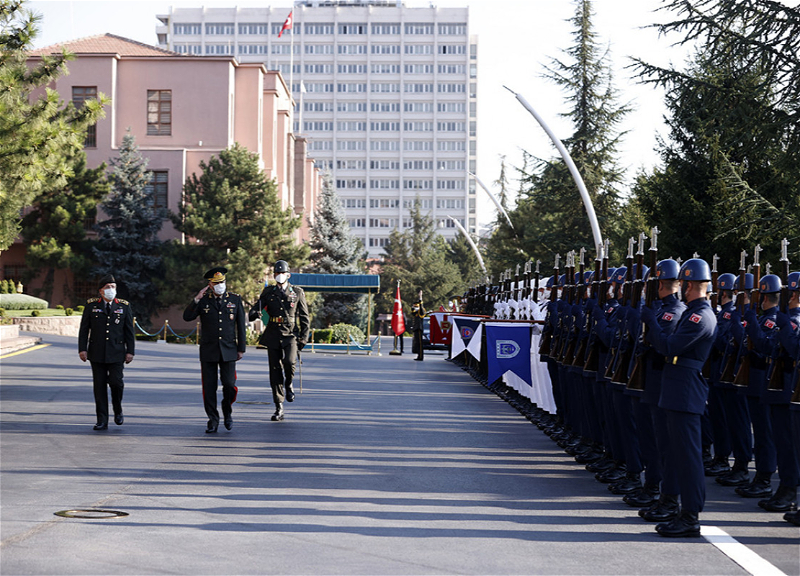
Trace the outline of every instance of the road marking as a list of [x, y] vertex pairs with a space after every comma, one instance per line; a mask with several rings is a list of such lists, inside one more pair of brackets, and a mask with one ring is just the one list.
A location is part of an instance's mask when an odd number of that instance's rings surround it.
[[51, 344], [41, 344], [35, 346], [18, 351], [10, 353], [0, 356], [0, 359], [4, 359], [21, 354], [29, 352], [43, 348], [48, 346]]
[[740, 543], [720, 528], [713, 526], [701, 526], [701, 533], [707, 541], [715, 546], [724, 554], [730, 558], [750, 574], [760, 576], [786, 576], [786, 574], [743, 544]]

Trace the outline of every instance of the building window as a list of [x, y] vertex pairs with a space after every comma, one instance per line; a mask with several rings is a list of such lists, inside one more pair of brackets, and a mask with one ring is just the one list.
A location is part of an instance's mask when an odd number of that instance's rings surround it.
[[336, 140], [336, 147], [337, 151], [362, 151], [366, 150], [366, 145], [365, 141], [361, 140]]
[[344, 198], [344, 204], [345, 208], [349, 209], [360, 208], [366, 208], [366, 199], [362, 198]]
[[432, 45], [421, 45], [405, 44], [405, 53], [409, 55], [428, 55], [433, 54]]
[[366, 180], [350, 179], [336, 179], [336, 187], [339, 189], [366, 189]]
[[367, 71], [367, 64], [340, 64], [337, 69], [339, 74], [365, 74]]
[[456, 132], [461, 132], [465, 131], [465, 122], [437, 122], [437, 131]]
[[366, 160], [336, 160], [336, 168], [346, 170], [363, 170], [366, 165]]
[[[404, 112], [414, 112], [425, 113], [433, 111], [433, 104], [430, 102], [404, 102]], [[439, 107], [442, 108], [440, 103]], [[441, 109], [439, 111], [443, 111]]]
[[372, 34], [379, 35], [395, 35], [400, 34], [400, 24], [372, 24]]
[[367, 28], [366, 24], [352, 23], [348, 24], [338, 24], [338, 33], [341, 35], [362, 35], [367, 33]]
[[371, 237], [369, 241], [370, 247], [385, 247], [389, 243], [389, 238], [383, 237], [379, 238]]
[[398, 189], [400, 188], [398, 180], [388, 179], [375, 179], [370, 181], [370, 189]]
[[403, 144], [404, 146], [404, 151], [433, 151], [433, 141], [422, 141], [404, 140]]
[[410, 74], [426, 74], [433, 73], [433, 65], [429, 64], [406, 64], [404, 67], [405, 73]]
[[371, 69], [371, 73], [376, 74], [399, 74], [400, 70], [400, 65], [396, 64], [372, 64]]
[[[399, 161], [389, 160], [370, 160], [370, 170], [397, 170], [401, 167]], [[394, 188], [399, 188], [399, 184], [392, 186]]]
[[438, 73], [443, 74], [463, 74], [467, 71], [465, 65], [461, 64], [440, 64], [438, 67]]
[[201, 35], [201, 24], [197, 23], [177, 23], [173, 25], [173, 33], [176, 35]]
[[332, 45], [324, 44], [305, 44], [305, 54], [332, 54], [334, 53]]
[[400, 92], [400, 83], [383, 83], [375, 82], [371, 84], [371, 93], [396, 93]]
[[344, 55], [361, 55], [367, 53], [367, 44], [338, 44], [338, 53]]
[[425, 160], [410, 160], [403, 163], [404, 170], [431, 170], [433, 166], [433, 161]]
[[225, 44], [206, 44], [205, 49], [205, 55], [233, 55], [233, 46], [229, 43]]
[[207, 23], [205, 30], [207, 35], [234, 35], [234, 27], [233, 23]]
[[363, 93], [367, 91], [367, 83], [338, 83], [337, 86], [337, 91], [341, 93]]
[[464, 93], [466, 90], [466, 85], [462, 83], [441, 83], [437, 85], [438, 93]]
[[305, 23], [304, 26], [304, 33], [308, 35], [333, 35], [333, 24], [317, 24]]
[[268, 31], [268, 24], [264, 23], [262, 24], [239, 24], [239, 35], [267, 35]]
[[405, 35], [428, 35], [433, 34], [433, 24], [410, 23], [405, 25]]
[[147, 90], [147, 135], [171, 135], [171, 128], [172, 120], [171, 111], [172, 105], [171, 90]]
[[379, 55], [395, 55], [400, 54], [400, 45], [393, 45], [373, 44], [371, 48], [371, 53]]
[[433, 93], [433, 83], [404, 83], [404, 91], [407, 93]]
[[463, 113], [465, 110], [465, 106], [463, 102], [439, 102], [436, 109], [440, 112], [444, 112]]
[[337, 111], [342, 112], [366, 112], [367, 108], [367, 104], [364, 102], [341, 102], [341, 101], [337, 103]]
[[399, 200], [390, 198], [374, 198], [370, 200], [370, 208], [384, 208], [393, 209], [399, 207]]
[[466, 24], [439, 24], [439, 28], [438, 33], [441, 35], [466, 35], [467, 28]]
[[403, 188], [406, 190], [429, 190], [433, 189], [433, 182], [430, 180], [404, 180]]
[[[281, 33], [281, 29], [283, 28], [283, 22], [271, 24], [272, 35], [276, 36]], [[300, 26], [293, 26], [292, 28], [288, 28], [283, 31], [283, 35], [300, 34], [301, 30]]]
[[400, 112], [400, 102], [371, 102], [371, 112]]
[[[72, 103], [77, 108], [81, 108], [88, 99], [97, 100], [97, 86], [72, 86]], [[88, 127], [84, 141], [84, 147], [89, 148], [97, 148], [96, 125], [94, 124]]]
[[352, 228], [364, 228], [365, 226], [365, 218], [352, 218], [354, 219], [349, 219], [349, 226]]
[[399, 151], [399, 142], [395, 140], [388, 141], [370, 140], [370, 150], [373, 151], [389, 152], [392, 151]]
[[305, 64], [305, 72], [308, 74], [332, 74], [332, 64]]
[[370, 123], [370, 130], [374, 132], [394, 132], [400, 130], [400, 122], [380, 122], [374, 121]]
[[439, 45], [438, 50], [438, 54], [449, 55], [461, 55], [465, 54], [466, 50], [465, 45]]
[[157, 209], [168, 208], [168, 171], [149, 171], [150, 179], [146, 187], [146, 191], [153, 194], [153, 207]]

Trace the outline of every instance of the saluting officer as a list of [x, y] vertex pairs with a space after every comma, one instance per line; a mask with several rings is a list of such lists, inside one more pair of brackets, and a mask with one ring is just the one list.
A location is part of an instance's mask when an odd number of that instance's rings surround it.
[[123, 363], [130, 363], [134, 357], [135, 341], [132, 312], [129, 303], [124, 300], [116, 298], [116, 282], [113, 275], [106, 275], [99, 282], [99, 297], [89, 299], [82, 315], [78, 340], [79, 356], [82, 361], [90, 360], [93, 376], [93, 385], [97, 419], [94, 430], [106, 430], [108, 426], [108, 398], [107, 385], [111, 390], [115, 424], [122, 425], [124, 421], [121, 402], [123, 397]]
[[412, 306], [412, 329], [411, 327], [414, 342], [417, 349], [417, 357], [413, 360], [420, 361], [424, 361], [424, 352], [423, 339], [424, 327], [423, 320], [426, 315], [422, 302], [422, 291], [419, 291], [418, 300]]
[[271, 419], [277, 421], [284, 420], [283, 401], [293, 402], [295, 396], [292, 385], [298, 353], [306, 345], [310, 325], [308, 309], [303, 289], [289, 283], [290, 274], [288, 262], [279, 259], [274, 265], [273, 270], [276, 283], [265, 287], [256, 303], [249, 312], [249, 319], [253, 321], [262, 315], [266, 327], [259, 340], [259, 344], [266, 347], [268, 351], [271, 390], [276, 409]]
[[236, 400], [237, 392], [235, 363], [242, 358], [246, 350], [246, 320], [240, 295], [226, 291], [226, 267], [216, 267], [206, 272], [204, 278], [208, 279], [208, 285], [201, 289], [183, 312], [183, 319], [188, 322], [200, 317], [201, 329], [200, 354], [202, 386], [204, 406], [208, 419], [206, 433], [217, 433], [220, 417], [217, 408], [217, 399], [218, 377], [222, 384], [223, 396], [221, 404], [225, 429], [232, 429], [232, 405]]
[[710, 268], [704, 260], [694, 258], [686, 261], [681, 268], [679, 277], [687, 307], [671, 335], [662, 329], [652, 309], [646, 306], [642, 310], [642, 319], [650, 329], [648, 337], [657, 351], [665, 356], [659, 407], [665, 411], [669, 443], [666, 465], [677, 478], [681, 501], [681, 513], [673, 520], [657, 524], [656, 529], [659, 535], [673, 537], [700, 536], [699, 516], [705, 502], [705, 482], [702, 449], [701, 421], [708, 394], [708, 386], [701, 373], [713, 344], [716, 325], [716, 317], [707, 299], [707, 285], [711, 278]]

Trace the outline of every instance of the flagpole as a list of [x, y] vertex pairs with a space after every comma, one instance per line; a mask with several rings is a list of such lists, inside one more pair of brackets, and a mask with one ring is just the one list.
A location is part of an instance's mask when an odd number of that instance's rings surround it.
[[[291, 36], [290, 39], [290, 77], [289, 86], [290, 102], [294, 109], [293, 82], [294, 40], [295, 35], [294, 32], [294, 17], [293, 13], [295, 5], [295, 1], [293, 0], [292, 4], [292, 8], [290, 12], [291, 23], [291, 27], [289, 31]], [[294, 126], [291, 127], [291, 132], [294, 133]], [[294, 120], [294, 112], [292, 115], [292, 123]]]

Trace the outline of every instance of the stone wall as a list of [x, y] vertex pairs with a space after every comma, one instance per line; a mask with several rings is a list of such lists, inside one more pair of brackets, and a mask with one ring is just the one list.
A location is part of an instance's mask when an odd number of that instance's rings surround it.
[[81, 315], [73, 315], [75, 316], [51, 317], [16, 317], [11, 319], [15, 325], [18, 325], [20, 330], [37, 333], [58, 335], [65, 336], [78, 336], [81, 319]]

